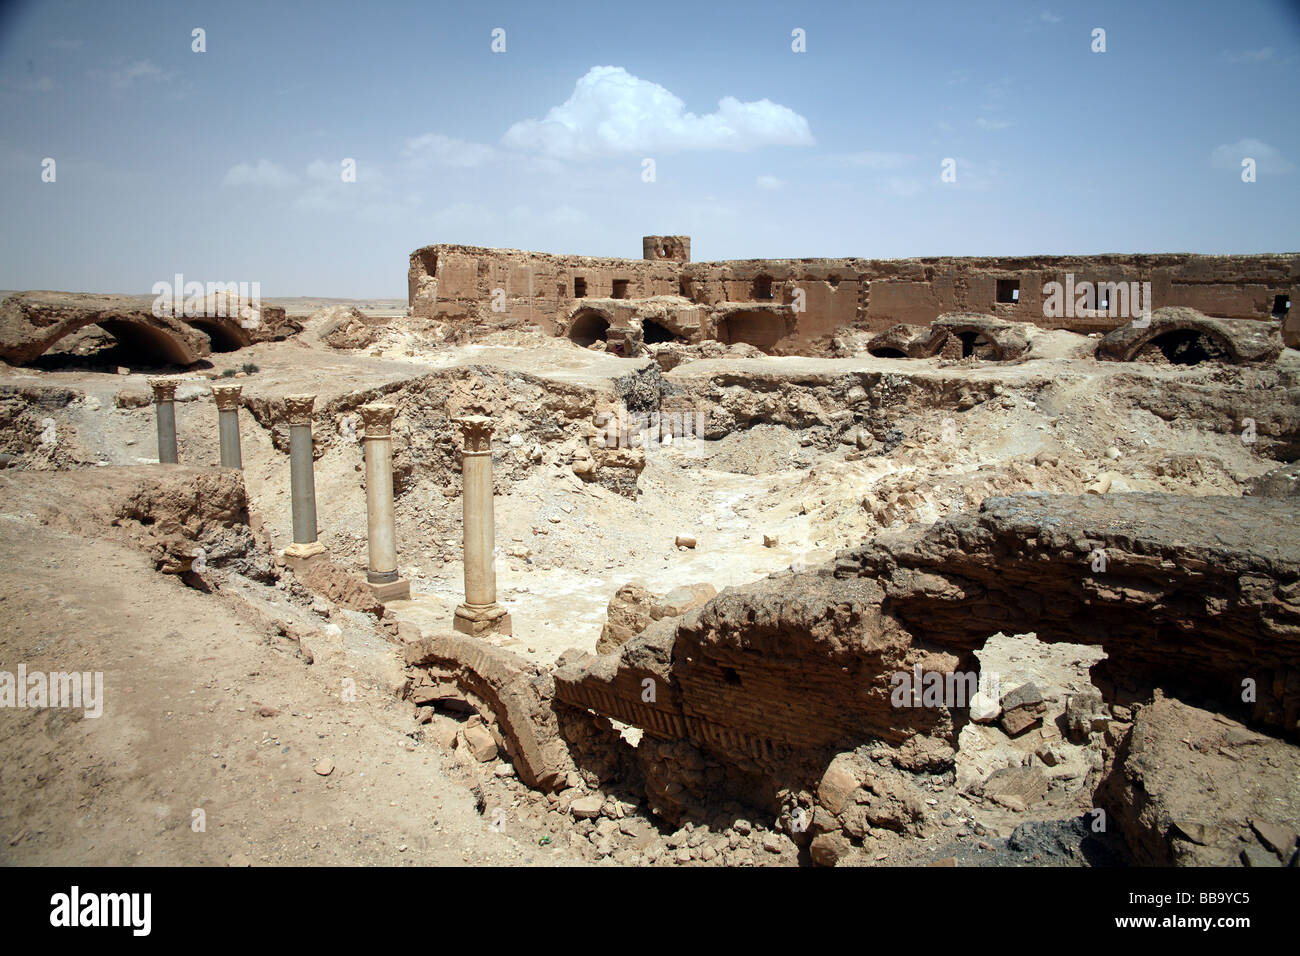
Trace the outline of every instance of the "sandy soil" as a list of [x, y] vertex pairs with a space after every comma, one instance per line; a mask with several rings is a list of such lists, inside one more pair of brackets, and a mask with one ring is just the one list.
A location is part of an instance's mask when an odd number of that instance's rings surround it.
[[[0, 669], [103, 671], [106, 715], [94, 720], [56, 709], [0, 711], [0, 860], [15, 863], [112, 864], [459, 863], [578, 863], [585, 858], [523, 796], [516, 780], [466, 762], [415, 731], [411, 706], [397, 699], [400, 648], [338, 614], [317, 615], [336, 624], [336, 641], [317, 646], [310, 665], [273, 624], [296, 615], [268, 588], [234, 580], [206, 595], [152, 569], [146, 555], [110, 535], [82, 535], [40, 522], [40, 483], [15, 482], [0, 505]], [[1239, 370], [1120, 366], [1065, 357], [1010, 365], [871, 359], [804, 358], [690, 361], [665, 376], [674, 386], [703, 393], [719, 374], [798, 381], [885, 369], [912, 378], [998, 384], [1001, 395], [958, 416], [925, 406], [895, 410], [900, 444], [864, 455], [849, 441], [811, 442], [803, 431], [767, 424], [712, 440], [650, 448], [635, 501], [578, 479], [566, 464], [546, 461], [509, 485], [497, 499], [498, 593], [514, 619], [514, 635], [498, 642], [547, 665], [571, 646], [593, 651], [613, 592], [634, 579], [661, 593], [694, 582], [736, 587], [792, 565], [817, 563], [885, 527], [932, 520], [995, 493], [1034, 489], [1078, 493], [1101, 472], [1117, 471], [1123, 488], [1238, 494], [1243, 482], [1276, 466], [1222, 422], [1162, 419], [1131, 398], [1135, 391], [1191, 381], [1213, 388], [1241, 378]], [[611, 390], [616, 379], [645, 364], [525, 336], [453, 348], [439, 345], [425, 325], [394, 322], [376, 349], [339, 353], [320, 343], [310, 325], [297, 339], [213, 356], [211, 373], [187, 375], [176, 405], [182, 462], [217, 462], [217, 431], [208, 378], [253, 362], [258, 371], [239, 375], [247, 397], [315, 392], [318, 409], [341, 395], [377, 389], [401, 398], [406, 384], [433, 370], [480, 367], [525, 373], [559, 385]], [[67, 406], [31, 413], [52, 418], [89, 496], [95, 495], [95, 464], [147, 466], [156, 459], [153, 409], [114, 406], [120, 391], [147, 391], [146, 376], [70, 368], [47, 371], [0, 368], [0, 386], [72, 389], [79, 396]], [[418, 474], [398, 502], [399, 561], [414, 583], [413, 600], [392, 605], [397, 616], [431, 631], [446, 628], [462, 595], [458, 500], [443, 493], [446, 475]], [[321, 537], [339, 563], [360, 572], [365, 562], [365, 509], [358, 443], [335, 442], [315, 464]], [[279, 548], [289, 541], [288, 465], [268, 430], [241, 411], [245, 481], [254, 517]], [[1085, 657], [1060, 648], [1020, 670], [1064, 688], [1087, 672]], [[1010, 672], [1037, 653], [1031, 643], [987, 650]], [[1005, 836], [1015, 821], [989, 810], [981, 832]], [[49, 449], [20, 458], [29, 470], [60, 466]], [[1079, 812], [1078, 798], [1063, 788], [1057, 813]], [[677, 533], [697, 537], [694, 550], [674, 547]], [[207, 814], [203, 833], [191, 826], [196, 809]], [[917, 855], [886, 846], [890, 862]], [[355, 682], [356, 701], [344, 700], [345, 679]], [[1287, 352], [1282, 363], [1300, 369], [1300, 356]], [[1056, 351], [1077, 354], [1077, 336]], [[324, 777], [313, 769], [324, 759], [334, 766]]]

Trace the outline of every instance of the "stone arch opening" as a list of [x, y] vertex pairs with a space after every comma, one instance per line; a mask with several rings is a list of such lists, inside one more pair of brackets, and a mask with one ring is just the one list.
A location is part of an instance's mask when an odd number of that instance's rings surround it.
[[887, 347], [872, 348], [867, 351], [874, 357], [887, 358], [907, 358], [906, 353], [897, 348]]
[[662, 324], [650, 319], [643, 319], [642, 326], [643, 341], [646, 345], [673, 342], [679, 342], [684, 341], [683, 337], [674, 333]]
[[971, 330], [955, 332], [961, 344], [961, 358], [974, 357], [983, 360], [998, 360], [1001, 356], [996, 344], [984, 334]]
[[1154, 336], [1137, 351], [1135, 358], [1158, 359], [1157, 354], [1170, 364], [1181, 365], [1192, 365], [1207, 361], [1232, 361], [1232, 353], [1226, 342], [1213, 334], [1198, 329], [1176, 329]]
[[113, 336], [126, 353], [160, 365], [188, 366], [197, 359], [186, 346], [161, 329], [144, 323], [117, 319], [95, 322]]
[[250, 339], [239, 325], [238, 320], [198, 316], [186, 318], [187, 323], [208, 335], [212, 352], [228, 352], [237, 350], [250, 344]]
[[602, 312], [589, 309], [581, 311], [574, 316], [568, 334], [569, 339], [579, 346], [586, 348], [598, 341], [604, 341], [610, 326], [610, 321]]

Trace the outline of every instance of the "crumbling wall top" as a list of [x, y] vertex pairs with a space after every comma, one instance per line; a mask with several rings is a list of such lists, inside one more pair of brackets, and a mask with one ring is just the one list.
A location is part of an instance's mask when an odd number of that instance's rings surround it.
[[643, 258], [647, 260], [687, 262], [690, 260], [690, 236], [644, 236], [643, 241]]

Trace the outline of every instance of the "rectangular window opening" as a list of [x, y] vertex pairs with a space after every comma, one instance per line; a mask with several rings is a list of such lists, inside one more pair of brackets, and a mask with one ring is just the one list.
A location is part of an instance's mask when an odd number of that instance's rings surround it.
[[585, 278], [574, 278], [574, 297], [579, 298], [586, 297], [587, 293], [587, 284]]
[[1018, 279], [998, 279], [996, 285], [996, 301], [999, 303], [1018, 303], [1019, 299], [1020, 283]]
[[626, 299], [628, 295], [629, 280], [623, 279], [615, 279], [613, 282], [612, 298], [619, 299]]

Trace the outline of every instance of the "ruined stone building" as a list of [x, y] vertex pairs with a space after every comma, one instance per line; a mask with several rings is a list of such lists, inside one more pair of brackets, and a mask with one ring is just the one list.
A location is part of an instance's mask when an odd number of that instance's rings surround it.
[[[641, 260], [577, 256], [443, 244], [425, 246], [410, 255], [408, 298], [412, 316], [499, 324], [524, 321], [585, 346], [639, 328], [645, 343], [714, 339], [725, 344], [745, 342], [771, 354], [820, 354], [839, 329], [882, 332], [896, 325], [925, 326], [946, 313], [970, 313], [1083, 333], [1111, 331], [1126, 323], [1139, 295], [1150, 295], [1145, 308], [1186, 307], [1214, 317], [1279, 323], [1290, 343], [1300, 334], [1300, 323], [1291, 305], [1300, 280], [1300, 254], [1217, 256], [1183, 254], [882, 259], [788, 259], [691, 262], [689, 236], [647, 236]], [[1066, 294], [1086, 281], [1098, 289], [1091, 309], [1052, 308], [1050, 283], [1059, 283]]]

